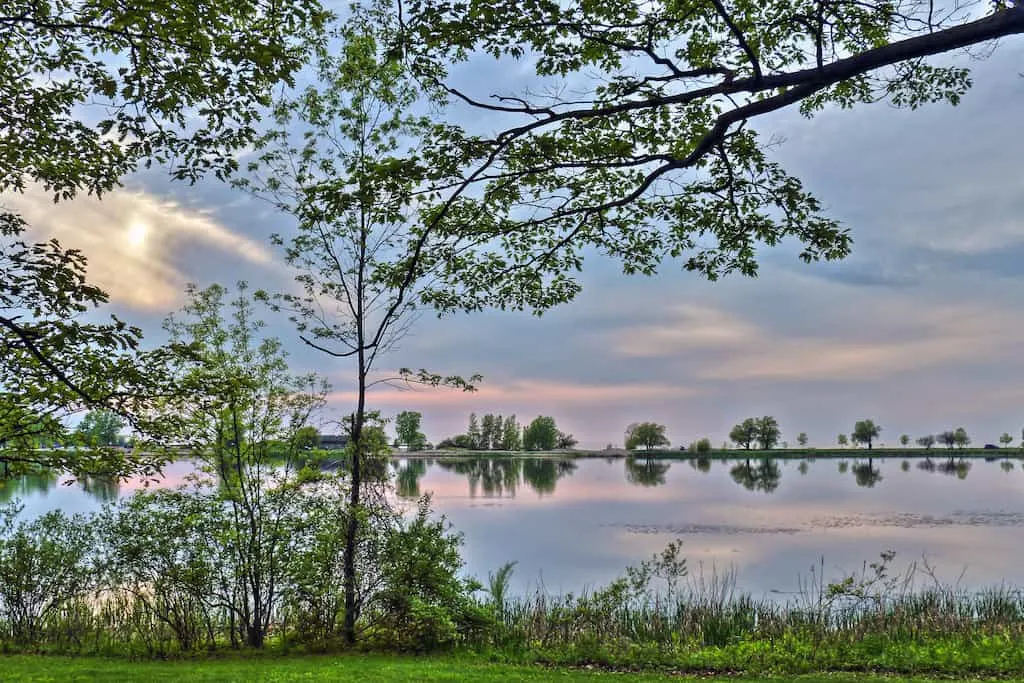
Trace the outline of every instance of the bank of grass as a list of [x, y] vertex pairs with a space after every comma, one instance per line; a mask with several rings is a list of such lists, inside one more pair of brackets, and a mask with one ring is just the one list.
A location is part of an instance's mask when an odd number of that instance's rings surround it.
[[738, 675], [726, 672], [719, 676], [709, 672], [682, 673], [674, 671], [648, 672], [615, 671], [598, 668], [562, 668], [492, 662], [479, 657], [457, 656], [418, 657], [377, 655], [345, 655], [208, 659], [167, 661], [131, 661], [118, 659], [16, 656], [0, 657], [0, 679], [6, 683], [83, 682], [87, 681], [160, 683], [262, 681], [278, 683], [319, 681], [373, 683], [386, 683], [402, 681], [478, 681], [484, 683], [512, 681], [557, 681], [565, 683], [600, 681], [631, 683], [695, 679], [740, 681], [766, 680], [778, 683], [892, 683], [899, 681], [926, 683], [941, 679], [897, 676], [866, 672], [830, 672], [801, 675]]

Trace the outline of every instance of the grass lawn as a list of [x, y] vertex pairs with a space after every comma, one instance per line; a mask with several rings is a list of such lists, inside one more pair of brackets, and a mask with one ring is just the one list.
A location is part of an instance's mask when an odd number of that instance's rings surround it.
[[666, 674], [639, 674], [577, 669], [559, 669], [490, 663], [477, 659], [453, 657], [347, 656], [313, 656], [209, 659], [186, 661], [133, 661], [87, 657], [73, 658], [50, 656], [0, 656], [0, 680], [4, 683], [53, 683], [69, 681], [137, 682], [150, 683], [199, 681], [203, 682], [252, 681], [280, 682], [303, 681], [356, 681], [363, 683], [402, 681], [565, 681], [610, 681], [633, 682], [683, 680], [722, 680], [739, 681], [768, 680], [774, 683], [850, 683], [912, 681], [923, 683], [932, 679], [890, 677], [859, 674], [827, 674], [763, 678], [730, 676], [719, 678], [673, 676]]

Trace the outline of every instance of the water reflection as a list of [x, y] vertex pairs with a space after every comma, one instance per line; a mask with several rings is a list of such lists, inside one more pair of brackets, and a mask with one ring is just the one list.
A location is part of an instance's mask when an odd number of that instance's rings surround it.
[[[958, 458], [952, 455], [938, 463], [927, 457], [917, 463], [917, 467], [922, 470], [931, 473], [937, 472], [956, 477], [961, 480], [966, 479], [972, 466], [971, 462], [962, 457]], [[1008, 469], [1003, 467], [1004, 471]]]
[[691, 467], [700, 472], [706, 474], [710, 472], [712, 461], [710, 457], [703, 455], [690, 460]]
[[6, 504], [17, 500], [34, 499], [46, 496], [59, 485], [71, 485], [84, 492], [92, 499], [100, 503], [114, 502], [120, 496], [120, 483], [118, 479], [107, 477], [83, 477], [77, 480], [66, 478], [62, 480], [56, 473], [43, 471], [12, 478], [0, 478], [0, 504]]
[[[549, 495], [555, 492], [557, 481], [576, 472], [577, 464], [573, 460], [548, 458], [480, 457], [440, 458], [429, 462], [443, 470], [466, 477], [471, 499], [482, 495], [486, 498], [514, 498], [519, 487], [524, 484], [540, 495]], [[419, 496], [419, 479], [426, 471], [426, 464], [416, 465], [424, 461], [411, 459], [398, 467], [396, 475], [398, 495], [405, 497]]]
[[666, 475], [671, 466], [670, 462], [648, 458], [627, 457], [625, 464], [626, 479], [629, 483], [640, 486], [649, 487], [664, 485], [666, 481]]
[[872, 488], [883, 479], [880, 469], [874, 467], [873, 459], [869, 458], [867, 463], [863, 463], [855, 462], [852, 468], [853, 473], [855, 477], [857, 486], [861, 487]]
[[45, 472], [44, 473], [30, 474], [13, 478], [0, 478], [0, 504], [5, 504], [17, 499], [27, 498], [33, 495], [44, 495], [57, 484], [57, 475]]
[[779, 486], [781, 478], [781, 470], [774, 459], [763, 459], [754, 464], [748, 459], [733, 466], [730, 470], [730, 475], [734, 481], [749, 491], [758, 491], [770, 494], [774, 492]]

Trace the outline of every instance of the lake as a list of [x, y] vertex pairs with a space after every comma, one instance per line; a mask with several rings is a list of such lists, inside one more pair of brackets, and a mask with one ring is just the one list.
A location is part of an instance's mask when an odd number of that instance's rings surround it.
[[[882, 551], [896, 551], [895, 569], [927, 561], [941, 579], [969, 588], [1024, 583], [1024, 463], [1017, 460], [950, 459], [939, 453], [931, 459], [869, 459], [852, 456], [845, 460], [685, 460], [516, 458], [398, 459], [393, 462], [399, 500], [411, 501], [421, 493], [432, 492], [434, 509], [445, 515], [465, 538], [463, 550], [468, 572], [481, 579], [507, 561], [518, 561], [512, 581], [513, 592], [523, 593], [541, 587], [552, 594], [579, 590], [605, 583], [679, 537], [692, 575], [735, 568], [739, 588], [759, 596], [789, 596], [823, 567], [826, 580], [835, 580], [876, 560]], [[0, 488], [0, 502], [20, 498], [26, 517], [57, 508], [70, 512], [86, 512], [137, 489], [142, 483], [83, 482], [65, 486], [66, 480], [36, 477], [9, 481]], [[193, 466], [178, 461], [167, 468], [164, 485], [180, 484]]]

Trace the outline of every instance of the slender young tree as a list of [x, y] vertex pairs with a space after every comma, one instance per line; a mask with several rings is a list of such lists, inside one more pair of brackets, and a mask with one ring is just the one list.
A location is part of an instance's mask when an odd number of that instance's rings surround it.
[[342, 581], [345, 594], [344, 639], [354, 643], [358, 613], [356, 573], [364, 461], [369, 455], [364, 438], [369, 390], [380, 384], [446, 386], [470, 391], [479, 377], [440, 376], [424, 370], [385, 372], [378, 368], [381, 357], [397, 345], [426, 306], [441, 312], [478, 310], [486, 306], [542, 309], [564, 300], [556, 265], [542, 260], [507, 277], [497, 277], [494, 227], [476, 200], [453, 197], [451, 187], [462, 187], [461, 167], [466, 150], [442, 144], [456, 138], [448, 125], [416, 112], [423, 95], [378, 35], [384, 20], [376, 8], [354, 8], [332, 38], [332, 49], [318, 52], [315, 83], [277, 104], [275, 129], [260, 141], [246, 177], [236, 183], [269, 201], [294, 221], [294, 230], [274, 237], [295, 272], [302, 294], [263, 295], [275, 309], [287, 312], [304, 343], [334, 359], [354, 362], [356, 405], [348, 422], [350, 465], [349, 519]]

